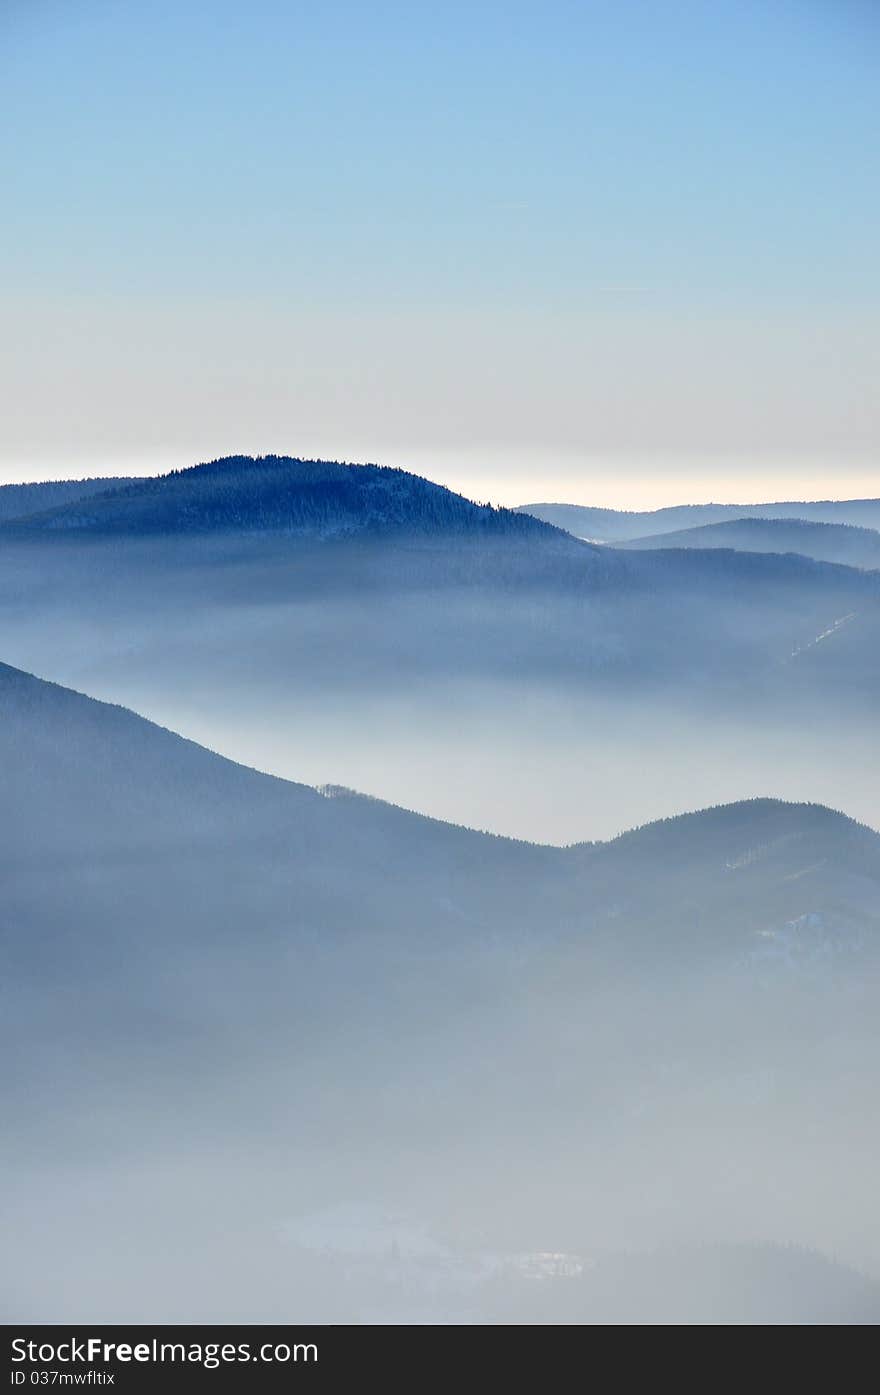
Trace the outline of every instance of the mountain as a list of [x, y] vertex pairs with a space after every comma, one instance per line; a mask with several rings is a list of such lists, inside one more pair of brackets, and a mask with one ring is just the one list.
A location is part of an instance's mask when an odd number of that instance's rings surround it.
[[591, 507], [560, 503], [538, 503], [519, 506], [519, 510], [564, 529], [579, 537], [611, 544], [673, 531], [678, 531], [745, 518], [789, 519], [880, 529], [880, 499], [857, 500], [795, 501], [736, 505], [722, 504], [681, 505], [640, 512]]
[[[162, 978], [164, 961], [218, 956], [258, 982], [279, 954], [306, 953], [338, 972], [343, 955], [395, 980], [399, 955], [429, 964], [441, 949], [450, 967], [507, 964], [538, 946], [569, 965], [571, 984], [650, 971], [664, 979], [677, 973], [794, 963], [834, 971], [874, 956], [880, 933], [880, 835], [826, 808], [760, 799], [661, 821], [604, 843], [543, 847], [463, 829], [339, 789], [316, 790], [249, 770], [130, 713], [5, 667], [0, 670], [0, 747], [6, 796], [0, 826], [7, 947], [20, 971], [45, 993], [47, 980], [111, 981], [122, 999], [140, 1001], [145, 979]], [[274, 1001], [279, 985], [273, 971], [263, 987]]]
[[628, 550], [729, 548], [748, 552], [795, 553], [821, 561], [869, 569], [880, 568], [880, 531], [851, 525], [813, 522], [802, 519], [741, 518], [668, 533], [660, 533], [617, 543], [617, 547]]
[[0, 524], [35, 513], [54, 509], [128, 485], [132, 481], [121, 477], [0, 485]]
[[[275, 458], [233, 457], [131, 485], [8, 523], [0, 529], [0, 642], [26, 666], [51, 663], [73, 628], [88, 626], [90, 639], [80, 650], [99, 666], [117, 631], [129, 652], [161, 642], [183, 648], [174, 665], [174, 683], [199, 652], [180, 631], [210, 631], [220, 607], [227, 611], [226, 650], [255, 675], [294, 657], [299, 681], [315, 683], [329, 660], [339, 681], [385, 681], [394, 669], [421, 685], [454, 675], [482, 680], [539, 675], [563, 682], [691, 682], [693, 677], [741, 684], [779, 674], [791, 658], [844, 615], [868, 613], [880, 605], [880, 578], [803, 557], [694, 551], [627, 552], [592, 545], [520, 512], [483, 506], [400, 470]], [[269, 653], [257, 613], [287, 629]], [[841, 691], [862, 691], [835, 672]], [[304, 618], [320, 607], [325, 615], [316, 623]], [[150, 663], [154, 677], [165, 667], [158, 658]]]
[[440, 534], [488, 537], [537, 538], [552, 541], [553, 529], [515, 511], [477, 504], [439, 485], [399, 469], [272, 456], [232, 456], [162, 475], [127, 482], [108, 493], [83, 491], [83, 495], [18, 522], [22, 532], [67, 531], [101, 537], [175, 536], [197, 534], [268, 533], [325, 539], [356, 534]]
[[[284, 1257], [278, 1243], [283, 1217], [353, 1198], [411, 1207], [473, 1248], [488, 1229], [496, 1249], [628, 1249], [708, 1237], [727, 1242], [752, 1228], [852, 1254], [871, 1232], [852, 1225], [852, 1209], [870, 1214], [875, 1146], [880, 836], [825, 808], [760, 799], [653, 824], [606, 843], [544, 848], [453, 826], [338, 789], [320, 791], [250, 771], [123, 710], [3, 666], [0, 670], [0, 872], [3, 882], [3, 1104], [17, 1128], [0, 1166], [0, 1217], [20, 1260], [0, 1285], [3, 1315], [179, 1321], [282, 1314], [291, 1293], [311, 1293], [317, 1319], [339, 1318], [339, 1284], [310, 1258]], [[782, 1198], [766, 1179], [785, 1178]]]
[[[516, 895], [536, 905], [527, 888], [536, 864], [555, 854], [445, 825], [334, 790], [327, 794], [247, 769], [113, 705], [101, 703], [5, 666], [0, 667], [1, 748], [6, 795], [0, 856], [10, 900], [19, 895], [29, 914], [67, 894], [69, 868], [78, 867], [85, 880], [84, 900], [66, 913], [67, 929], [90, 901], [90, 868], [100, 868], [100, 896], [86, 916], [92, 928], [117, 911], [103, 899], [115, 878], [134, 921], [168, 924], [170, 885], [180, 899], [175, 911], [189, 934], [204, 924], [238, 926], [295, 914], [292, 933], [318, 936], [356, 919], [358, 927], [442, 926], [480, 934], [485, 916], [496, 926]], [[261, 896], [254, 888], [264, 876], [267, 889]], [[335, 883], [352, 886], [344, 896]], [[168, 878], [155, 876], [165, 866]]]
[[[199, 924], [216, 894], [215, 916], [258, 926], [249, 898], [257, 879], [250, 866], [273, 866], [274, 893], [288, 909], [297, 901], [297, 933], [329, 935], [340, 923], [405, 928], [410, 944], [426, 933], [454, 935], [456, 943], [502, 934], [510, 938], [579, 934], [613, 919], [615, 932], [641, 937], [651, 923], [674, 926], [675, 943], [687, 941], [687, 951], [739, 954], [754, 945], [753, 936], [807, 914], [818, 915], [834, 932], [873, 934], [878, 913], [861, 884], [880, 885], [880, 835], [826, 808], [760, 799], [663, 820], [604, 843], [543, 847], [463, 829], [334, 787], [321, 791], [246, 769], [133, 714], [2, 665], [0, 669], [0, 749], [7, 797], [0, 826], [5, 883], [33, 907], [51, 893], [54, 867], [100, 865], [106, 879], [116, 858], [130, 885], [142, 876], [135, 914], [169, 896], [166, 879], [154, 875], [149, 859], [173, 867], [173, 881], [200, 901]], [[691, 940], [707, 922], [713, 931], [702, 948]], [[34, 880], [35, 858], [44, 863], [51, 849], [50, 865]], [[216, 884], [207, 874], [224, 869]]]
[[[134, 708], [245, 762], [294, 779], [351, 784], [439, 816], [547, 843], [599, 836], [695, 805], [736, 801], [766, 787], [793, 801], [809, 797], [877, 822], [874, 694], [880, 677], [880, 576], [802, 556], [713, 550], [631, 550], [594, 546], [519, 513], [486, 510], [402, 471], [232, 461], [143, 482], [87, 505], [109, 515], [99, 527], [46, 526], [83, 515], [79, 504], [0, 528], [0, 650], [10, 663]], [[797, 734], [816, 754], [806, 777]]]

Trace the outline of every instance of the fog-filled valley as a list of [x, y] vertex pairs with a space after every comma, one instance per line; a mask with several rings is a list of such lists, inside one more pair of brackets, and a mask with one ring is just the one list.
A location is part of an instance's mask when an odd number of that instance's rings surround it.
[[295, 780], [348, 785], [451, 821], [537, 841], [564, 842], [600, 837], [694, 806], [764, 794], [826, 803], [878, 826], [880, 777], [875, 700], [880, 674], [880, 572], [776, 553], [699, 549], [636, 552], [588, 545], [524, 515], [482, 508], [401, 471], [356, 472], [347, 467], [270, 461], [253, 470], [241, 459], [174, 475], [166, 482], [149, 481], [11, 521], [0, 533], [0, 651], [7, 662], [129, 706], [244, 763]]
[[[164, 477], [53, 496], [49, 485], [0, 506], [0, 727], [4, 1060], [4, 1230], [21, 1261], [0, 1292], [6, 1320], [474, 1322], [872, 1322], [880, 1318], [880, 1221], [875, 1210], [880, 926], [879, 572], [805, 551], [668, 541], [661, 534], [734, 524], [664, 509], [653, 548], [593, 544], [525, 512], [489, 508], [400, 471], [293, 460], [235, 458]], [[880, 504], [802, 505], [801, 519], [857, 532], [880, 523]], [[641, 514], [629, 538], [650, 538]]]
[[13, 1386], [112, 1386], [127, 1395], [266, 1390], [323, 1381], [542, 1384], [592, 1369], [593, 1329], [609, 1326], [880, 1325], [880, 354], [880, 188], [871, 133], [880, 128], [880, 3], [717, 4], [715, 0], [443, 5], [153, 0], [148, 4], [0, 2], [4, 110], [0, 408], [0, 1303]]

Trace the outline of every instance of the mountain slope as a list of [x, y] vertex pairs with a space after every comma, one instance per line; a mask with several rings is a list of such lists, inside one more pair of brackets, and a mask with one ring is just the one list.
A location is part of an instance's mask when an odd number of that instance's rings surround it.
[[653, 534], [617, 543], [623, 550], [651, 550], [665, 548], [707, 549], [726, 548], [756, 553], [795, 553], [820, 561], [872, 569], [880, 568], [880, 534], [877, 530], [850, 525], [813, 522], [801, 519], [742, 518], [666, 533]]
[[101, 478], [0, 485], [0, 524], [65, 505], [126, 486], [133, 481], [123, 477]]
[[[105, 929], [110, 886], [123, 887], [133, 923], [163, 926], [176, 918], [180, 932], [198, 937], [207, 925], [237, 933], [245, 924], [254, 930], [283, 919], [293, 935], [308, 937], [366, 927], [481, 930], [487, 914], [494, 925], [517, 890], [536, 909], [527, 887], [534, 866], [553, 854], [391, 810], [372, 801], [323, 797], [318, 791], [245, 768], [126, 711], [2, 666], [0, 670], [0, 749], [7, 797], [0, 815], [0, 860], [10, 897], [35, 916], [40, 905], [48, 905], [51, 925], [71, 867], [82, 882], [83, 903], [69, 906], [68, 917]], [[344, 895], [335, 887], [342, 877], [351, 887]]]
[[[872, 926], [872, 912], [861, 882], [880, 885], [880, 836], [823, 807], [757, 800], [651, 824], [608, 843], [562, 849], [530, 845], [444, 824], [344, 790], [317, 791], [248, 770], [127, 712], [3, 666], [0, 670], [0, 750], [7, 797], [2, 811], [0, 857], [9, 886], [33, 914], [43, 898], [53, 898], [53, 867], [99, 868], [138, 881], [140, 904], [156, 908], [167, 894], [167, 879], [155, 873], [162, 867], [190, 905], [202, 898], [196, 921], [203, 924], [206, 904], [231, 929], [239, 916], [254, 931], [261, 917], [295, 913], [290, 932], [322, 935], [355, 925], [406, 928], [409, 940], [435, 934], [523, 936], [580, 934], [613, 916], [616, 932], [657, 934], [665, 924], [689, 938], [703, 922], [714, 927], [706, 948], [728, 950], [724, 936], [741, 934], [740, 950], [757, 927], [814, 912]], [[273, 868], [269, 886], [253, 891], [268, 866]]]

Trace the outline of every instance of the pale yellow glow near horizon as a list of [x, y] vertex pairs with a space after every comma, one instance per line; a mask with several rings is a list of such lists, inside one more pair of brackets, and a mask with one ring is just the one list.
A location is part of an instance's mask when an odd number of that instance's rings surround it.
[[0, 351], [2, 414], [0, 481], [157, 473], [228, 455], [270, 453], [391, 465], [420, 474], [478, 500], [498, 503], [565, 502], [638, 510], [689, 502], [739, 502], [880, 496], [880, 334], [866, 306], [825, 307], [821, 319], [793, 305], [707, 306], [688, 316], [679, 306], [620, 295], [566, 308], [431, 309], [366, 306], [341, 312], [248, 300], [202, 301], [167, 297], [152, 304], [78, 296], [10, 299]]
[[880, 463], [857, 461], [836, 462], [831, 468], [825, 460], [796, 463], [789, 460], [744, 461], [706, 458], [702, 466], [689, 462], [605, 457], [523, 468], [507, 474], [501, 468], [481, 469], [478, 463], [465, 467], [450, 459], [436, 469], [428, 462], [407, 467], [472, 498], [510, 506], [528, 503], [564, 503], [638, 511], [644, 511], [684, 504], [722, 503], [739, 504], [880, 497]]
[[[473, 457], [447, 452], [353, 453], [340, 449], [280, 445], [242, 453], [298, 455], [303, 458], [349, 459], [354, 463], [368, 461], [409, 470], [477, 501], [511, 507], [531, 503], [564, 503], [638, 511], [644, 511], [685, 504], [722, 503], [739, 504], [880, 497], [880, 464], [860, 461], [837, 462], [776, 460], [750, 461], [705, 460], [703, 464], [662, 459], [599, 458], [539, 460], [516, 455], [512, 469], [505, 470], [503, 452], [475, 453]], [[142, 457], [5, 465], [0, 468], [0, 485], [67, 479], [121, 476], [153, 477], [234, 451], [213, 450], [148, 459]]]

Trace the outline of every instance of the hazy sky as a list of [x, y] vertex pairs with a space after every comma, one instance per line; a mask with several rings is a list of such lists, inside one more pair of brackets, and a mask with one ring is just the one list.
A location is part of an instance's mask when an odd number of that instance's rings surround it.
[[3, 307], [0, 480], [156, 470], [236, 451], [315, 454], [411, 467], [480, 498], [640, 504], [693, 500], [880, 493], [880, 275], [880, 7], [871, 0], [589, 0], [536, 3], [298, 3], [294, 0], [0, 0], [3, 204], [0, 244]]

